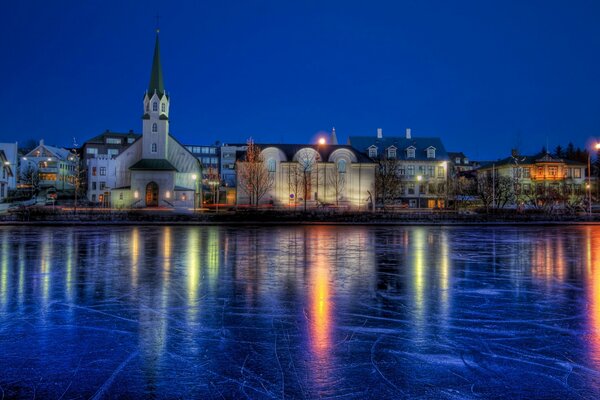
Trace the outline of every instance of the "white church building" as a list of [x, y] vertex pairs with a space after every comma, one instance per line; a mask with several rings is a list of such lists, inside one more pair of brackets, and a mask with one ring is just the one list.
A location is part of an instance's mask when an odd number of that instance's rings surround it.
[[111, 191], [111, 204], [113, 208], [139, 208], [146, 207], [187, 208], [191, 209], [197, 206], [200, 189], [201, 166], [197, 158], [175, 139], [169, 132], [170, 97], [164, 89], [163, 77], [160, 59], [159, 36], [157, 31], [151, 75], [148, 89], [143, 100], [143, 125], [142, 136], [115, 158], [116, 185]]

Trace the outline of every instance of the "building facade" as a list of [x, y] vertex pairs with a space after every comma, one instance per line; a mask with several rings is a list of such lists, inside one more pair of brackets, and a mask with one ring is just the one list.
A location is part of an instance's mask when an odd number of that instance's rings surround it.
[[39, 145], [32, 150], [20, 159], [19, 172], [19, 185], [23, 187], [28, 187], [32, 189], [39, 189], [43, 190], [53, 188], [63, 195], [67, 192], [71, 192], [75, 189], [78, 167], [77, 154], [66, 149], [53, 146], [45, 145], [44, 140], [40, 140]]
[[107, 130], [101, 134], [88, 140], [82, 145], [81, 152], [81, 167], [85, 172], [85, 179], [86, 197], [88, 201], [94, 204], [108, 207], [111, 203], [110, 197], [111, 189], [116, 188], [116, 157], [142, 136], [131, 131], [128, 133], [118, 133]]
[[4, 154], [4, 158], [3, 165], [11, 170], [9, 174], [7, 170], [7, 173], [8, 176], [6, 186], [7, 184], [7, 190], [16, 190], [17, 186], [19, 156], [18, 155], [18, 143], [0, 143], [0, 149]]
[[[375, 175], [375, 164], [365, 155], [350, 146], [333, 145], [258, 144], [263, 162], [269, 176], [270, 190], [259, 200], [259, 205], [267, 204], [279, 207], [302, 208], [312, 208], [326, 206], [332, 206], [363, 210], [371, 210]], [[245, 183], [240, 173], [244, 152], [239, 151], [240, 146], [235, 146], [237, 155], [242, 157], [238, 164], [236, 179], [237, 205], [251, 205], [250, 195], [244, 188]]]
[[143, 98], [143, 122], [142, 137], [136, 140], [124, 151], [115, 157], [115, 167], [116, 181], [115, 188], [111, 190], [111, 206], [117, 208], [163, 207], [172, 208], [191, 209], [197, 207], [201, 172], [200, 164], [195, 156], [169, 133], [170, 98], [164, 88], [162, 69], [160, 59], [159, 36], [157, 32], [149, 87]]
[[14, 177], [14, 173], [9, 160], [4, 151], [0, 149], [0, 202], [4, 202], [8, 196], [9, 184], [10, 180]]
[[483, 165], [477, 170], [477, 180], [483, 179], [503, 181], [504, 185], [500, 190], [509, 191], [506, 197], [511, 199], [510, 203], [543, 205], [549, 202], [568, 202], [574, 199], [583, 199], [586, 193], [587, 188], [585, 172], [587, 166], [582, 163], [553, 156], [547, 153], [542, 153], [532, 156], [521, 156], [515, 153], [509, 157]]
[[383, 137], [382, 129], [377, 129], [377, 136], [349, 136], [349, 144], [358, 151], [366, 153], [373, 161], [379, 163], [384, 160], [397, 163], [394, 168], [401, 187], [394, 204], [415, 208], [425, 207], [430, 208], [444, 208], [447, 201], [449, 157], [440, 138], [434, 137], [412, 137], [411, 130], [407, 129], [404, 137], [399, 136]]

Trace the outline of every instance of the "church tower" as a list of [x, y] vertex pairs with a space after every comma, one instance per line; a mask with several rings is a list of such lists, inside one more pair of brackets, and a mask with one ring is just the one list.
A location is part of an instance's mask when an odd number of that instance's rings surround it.
[[147, 159], [166, 159], [168, 152], [169, 120], [169, 97], [164, 88], [162, 69], [160, 59], [159, 32], [157, 28], [152, 68], [148, 89], [144, 96], [143, 131], [143, 141], [142, 158]]

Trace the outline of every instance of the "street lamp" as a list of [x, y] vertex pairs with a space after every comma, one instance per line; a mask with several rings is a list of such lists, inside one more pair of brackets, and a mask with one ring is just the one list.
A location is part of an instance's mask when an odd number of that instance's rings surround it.
[[418, 207], [416, 208], [421, 208], [420, 198], [421, 196], [421, 182], [423, 177], [420, 175], [417, 176], [417, 181], [419, 182], [418, 187]]

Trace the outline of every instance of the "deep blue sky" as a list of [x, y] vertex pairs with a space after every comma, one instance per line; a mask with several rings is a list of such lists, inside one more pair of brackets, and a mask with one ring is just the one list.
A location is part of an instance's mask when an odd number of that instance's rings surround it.
[[385, 135], [401, 134], [410, 126], [414, 136], [440, 136], [449, 151], [463, 151], [475, 160], [504, 157], [517, 144], [523, 152], [535, 152], [548, 142], [550, 148], [572, 141], [581, 147], [600, 134], [600, 1], [391, 1], [287, 2], [240, 1], [138, 2], [106, 1], [3, 1], [3, 20], [0, 26], [0, 75], [3, 81], [0, 99], [0, 142], [36, 138], [67, 147], [75, 136], [81, 142], [105, 130], [141, 132], [142, 96], [148, 84], [154, 40], [155, 14], [160, 13], [161, 47], [166, 90], [171, 93], [171, 132], [183, 143], [240, 142], [251, 136], [258, 142], [310, 142], [318, 132], [335, 127], [342, 142], [350, 135], [374, 134], [379, 126]]

